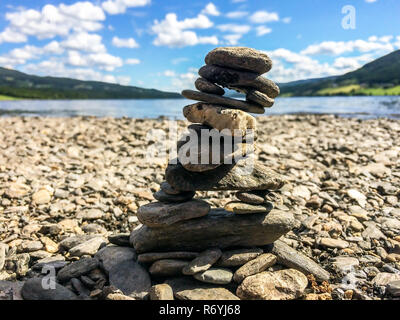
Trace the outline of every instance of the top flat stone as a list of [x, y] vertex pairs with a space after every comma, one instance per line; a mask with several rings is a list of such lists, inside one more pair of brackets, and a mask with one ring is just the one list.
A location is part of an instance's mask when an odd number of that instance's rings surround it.
[[268, 55], [264, 53], [254, 49], [245, 47], [220, 47], [222, 48], [217, 48], [208, 53], [205, 59], [206, 65], [217, 65], [231, 68], [236, 69], [241, 69], [251, 71], [256, 73], [261, 74], [265, 73], [271, 70], [272, 66], [272, 62]]

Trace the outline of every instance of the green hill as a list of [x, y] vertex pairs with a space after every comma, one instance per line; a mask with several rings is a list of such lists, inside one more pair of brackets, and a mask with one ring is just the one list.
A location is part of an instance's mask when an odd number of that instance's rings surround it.
[[356, 95], [400, 95], [400, 50], [398, 50], [367, 64], [359, 69], [341, 76], [298, 81], [279, 85], [281, 89], [281, 96], [336, 96], [341, 95], [345, 96]]
[[0, 95], [1, 99], [19, 98], [34, 99], [168, 99], [183, 98], [177, 93], [165, 92], [153, 89], [147, 89], [131, 86], [124, 86], [115, 84], [93, 81], [83, 81], [66, 78], [46, 77], [42, 77], [30, 75], [20, 72], [0, 67]]

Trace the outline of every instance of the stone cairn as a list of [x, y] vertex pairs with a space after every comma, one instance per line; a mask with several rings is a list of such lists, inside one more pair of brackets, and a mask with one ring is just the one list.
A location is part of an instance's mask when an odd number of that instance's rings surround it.
[[[199, 91], [185, 90], [181, 94], [188, 99], [201, 101], [183, 108], [184, 116], [194, 124], [189, 127], [197, 136], [198, 149], [183, 154], [192, 155], [191, 159], [200, 159], [209, 145], [209, 139], [202, 140], [201, 131], [216, 129], [220, 131], [227, 129], [234, 135], [241, 135], [235, 141], [230, 152], [225, 152], [224, 143], [220, 142], [221, 154], [219, 162], [186, 161], [169, 164], [165, 172], [166, 181], [161, 184], [160, 190], [153, 195], [157, 201], [140, 207], [137, 213], [138, 219], [142, 224], [131, 233], [130, 242], [138, 254], [138, 262], [146, 265], [153, 280], [158, 284], [152, 287], [153, 298], [172, 298], [172, 291], [177, 298], [188, 299], [293, 299], [302, 294], [308, 285], [307, 274], [314, 274], [318, 280], [326, 280], [330, 276], [311, 260], [296, 252], [279, 239], [293, 228], [295, 221], [290, 212], [273, 208], [271, 192], [281, 188], [284, 183], [282, 177], [258, 162], [254, 164], [250, 174], [243, 174], [243, 169], [252, 156], [253, 141], [247, 141], [246, 133], [256, 129], [256, 119], [248, 113], [264, 114], [266, 108], [271, 107], [279, 93], [279, 88], [275, 83], [261, 76], [272, 68], [272, 62], [266, 54], [249, 48], [216, 48], [205, 57], [206, 65], [199, 70], [199, 77], [194, 84]], [[223, 191], [236, 190], [237, 201], [230, 202], [223, 208], [211, 208], [207, 202], [193, 198], [196, 191]], [[222, 96], [225, 92], [222, 86], [246, 94], [246, 101]], [[190, 144], [186, 136], [178, 142], [178, 159], [183, 146]], [[272, 288], [280, 282], [287, 286], [281, 293], [278, 289], [264, 290], [263, 285]], [[243, 157], [230, 164], [225, 162], [227, 156], [239, 155]], [[205, 158], [212, 158], [207, 152]], [[283, 269], [284, 264], [291, 269]]]

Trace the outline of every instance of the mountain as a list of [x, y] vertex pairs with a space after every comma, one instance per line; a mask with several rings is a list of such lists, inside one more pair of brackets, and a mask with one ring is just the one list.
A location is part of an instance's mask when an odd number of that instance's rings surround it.
[[400, 49], [371, 62], [359, 69], [341, 76], [337, 76], [317, 79], [304, 80], [287, 83], [279, 84], [281, 91], [281, 96], [321, 96], [344, 95], [400, 95]]
[[18, 98], [41, 99], [156, 99], [183, 98], [179, 93], [164, 92], [154, 89], [147, 89], [131, 86], [124, 86], [115, 84], [93, 81], [83, 81], [66, 78], [48, 77], [42, 77], [30, 75], [13, 70], [0, 67], [0, 97], [3, 96]]

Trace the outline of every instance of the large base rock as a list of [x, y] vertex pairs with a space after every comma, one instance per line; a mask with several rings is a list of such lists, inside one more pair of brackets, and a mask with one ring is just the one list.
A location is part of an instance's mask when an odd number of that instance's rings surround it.
[[131, 233], [130, 242], [138, 253], [153, 251], [174, 251], [179, 250], [200, 251], [213, 247], [223, 248], [234, 247], [247, 247], [267, 245], [272, 243], [292, 229], [295, 221], [291, 213], [274, 209], [269, 212], [243, 216], [239, 216], [221, 209], [213, 209], [207, 216], [195, 219], [180, 222], [167, 227], [157, 228], [150, 228], [146, 226], [142, 226], [136, 229]]

